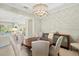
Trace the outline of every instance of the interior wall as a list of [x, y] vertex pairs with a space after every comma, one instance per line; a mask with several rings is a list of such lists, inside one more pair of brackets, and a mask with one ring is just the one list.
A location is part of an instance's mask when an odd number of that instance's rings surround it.
[[70, 34], [74, 40], [75, 40], [79, 39], [79, 5], [74, 5], [76, 6], [68, 7], [67, 5], [68, 8], [61, 9], [55, 12], [53, 12], [42, 20], [42, 32], [49, 32], [47, 33], [54, 32], [59, 32], [67, 34]]
[[36, 17], [33, 17], [32, 21], [33, 19], [33, 30], [32, 35], [34, 36], [38, 36], [41, 31], [41, 25], [40, 18]]

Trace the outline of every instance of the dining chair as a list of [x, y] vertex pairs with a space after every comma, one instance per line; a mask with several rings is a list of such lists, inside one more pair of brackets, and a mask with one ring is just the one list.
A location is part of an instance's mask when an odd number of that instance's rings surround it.
[[[22, 55], [21, 51], [22, 53], [21, 48], [21, 42], [19, 41], [14, 40], [14, 38], [11, 34], [10, 39], [10, 41], [13, 48], [16, 56], [21, 56]], [[20, 36], [19, 38], [21, 39]]]
[[49, 51], [50, 56], [55, 56], [59, 55], [59, 51], [63, 38], [63, 36], [60, 36], [57, 41], [55, 46], [52, 45], [50, 48], [50, 53]]
[[37, 40], [39, 41], [33, 41], [32, 44], [32, 50], [31, 48], [32, 52], [32, 56], [48, 56], [49, 52], [49, 41]]

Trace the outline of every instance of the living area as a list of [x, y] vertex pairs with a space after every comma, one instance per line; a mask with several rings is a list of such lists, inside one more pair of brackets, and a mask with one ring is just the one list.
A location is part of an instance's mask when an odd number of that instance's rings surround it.
[[39, 4], [33, 3], [19, 3], [21, 4], [15, 3], [0, 3], [0, 56], [79, 56], [79, 32], [78, 34], [79, 30], [78, 25], [79, 25], [78, 21], [79, 17], [79, 4], [73, 3], [68, 3], [70, 4], [66, 3], [37, 3]]

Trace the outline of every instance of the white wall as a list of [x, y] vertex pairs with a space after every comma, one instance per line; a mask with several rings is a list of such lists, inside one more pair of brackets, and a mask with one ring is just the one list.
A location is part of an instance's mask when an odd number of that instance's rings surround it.
[[42, 20], [42, 32], [49, 32], [47, 33], [52, 32], [56, 32], [56, 31], [69, 34], [75, 39], [73, 40], [79, 39], [79, 5], [75, 5], [71, 7], [67, 6], [65, 6], [69, 8], [64, 8], [59, 10], [55, 12], [52, 12], [50, 10], [51, 14], [50, 14], [45, 18]]
[[33, 31], [32, 34], [33, 36], [37, 36], [41, 34], [42, 30], [41, 29], [42, 23], [42, 19], [40, 17], [36, 16], [35, 15], [32, 19], [33, 23], [32, 22], [33, 26], [32, 24], [33, 28], [32, 26]]

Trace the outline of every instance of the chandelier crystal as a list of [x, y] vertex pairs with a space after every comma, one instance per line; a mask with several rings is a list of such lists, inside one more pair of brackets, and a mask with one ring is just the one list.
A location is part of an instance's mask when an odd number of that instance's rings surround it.
[[48, 11], [47, 13], [48, 6], [45, 4], [37, 4], [33, 7], [33, 11], [34, 15], [41, 16], [47, 15]]

